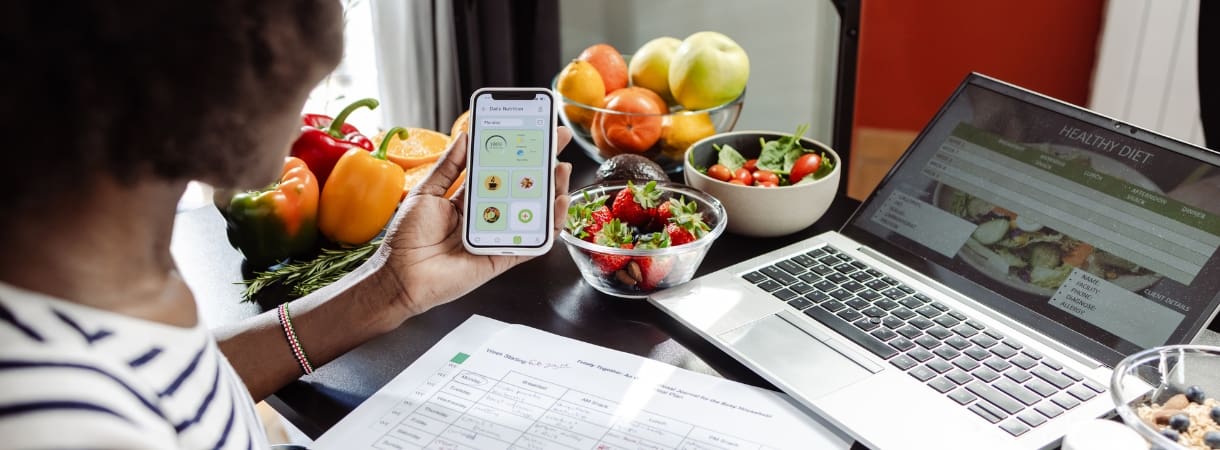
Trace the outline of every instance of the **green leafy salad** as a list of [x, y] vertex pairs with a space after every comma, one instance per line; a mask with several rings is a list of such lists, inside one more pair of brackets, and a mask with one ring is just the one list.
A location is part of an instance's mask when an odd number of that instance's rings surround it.
[[945, 193], [952, 193], [947, 204], [951, 213], [978, 225], [965, 246], [983, 259], [985, 266], [994, 273], [1005, 274], [1037, 287], [1053, 290], [1063, 283], [1075, 267], [1110, 281], [1126, 277], [1151, 275], [1150, 271], [1136, 264], [1045, 226], [1022, 217], [1013, 212], [952, 188], [942, 187]]
[[770, 141], [760, 138], [760, 150], [758, 159], [747, 159], [737, 150], [729, 145], [714, 145], [713, 149], [717, 152], [717, 163], [705, 168], [696, 166], [699, 172], [721, 181], [749, 186], [772, 187], [814, 182], [823, 178], [833, 172], [836, 162], [831, 155], [819, 149], [802, 147], [800, 140], [809, 126], [801, 125], [794, 134], [781, 137]]

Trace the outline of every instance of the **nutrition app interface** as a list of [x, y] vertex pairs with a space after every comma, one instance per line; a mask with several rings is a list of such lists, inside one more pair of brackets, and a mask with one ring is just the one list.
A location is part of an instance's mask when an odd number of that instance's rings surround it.
[[550, 152], [551, 102], [543, 93], [532, 100], [504, 100], [492, 99], [490, 94], [482, 94], [478, 100], [473, 120], [472, 185], [469, 213], [474, 223], [469, 238], [472, 245], [489, 247], [510, 246], [536, 247], [545, 244], [550, 227], [545, 219], [548, 202], [548, 172], [552, 169]]

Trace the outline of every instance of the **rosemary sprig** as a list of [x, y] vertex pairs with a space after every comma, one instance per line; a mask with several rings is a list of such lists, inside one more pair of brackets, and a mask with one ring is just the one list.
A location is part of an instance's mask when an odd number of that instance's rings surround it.
[[285, 286], [294, 298], [304, 296], [337, 281], [365, 262], [379, 247], [381, 240], [375, 240], [362, 246], [346, 249], [323, 249], [320, 255], [313, 260], [297, 262], [283, 265], [272, 270], [256, 273], [254, 278], [242, 281], [246, 286], [242, 294], [243, 301], [253, 301], [259, 293], [272, 286]]

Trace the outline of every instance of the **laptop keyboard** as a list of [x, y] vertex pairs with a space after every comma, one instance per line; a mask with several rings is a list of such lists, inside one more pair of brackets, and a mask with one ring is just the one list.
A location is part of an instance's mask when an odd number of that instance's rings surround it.
[[1001, 334], [832, 247], [825, 246], [742, 275], [744, 279], [859, 345], [986, 420], [1014, 436], [1019, 436], [1105, 392], [1105, 388], [1018, 342]]

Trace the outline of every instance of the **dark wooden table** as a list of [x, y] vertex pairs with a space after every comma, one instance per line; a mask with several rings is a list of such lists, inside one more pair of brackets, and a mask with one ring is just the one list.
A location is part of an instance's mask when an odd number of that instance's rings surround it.
[[[267, 401], [310, 437], [317, 438], [471, 315], [478, 314], [510, 323], [521, 324], [590, 343], [646, 357], [669, 364], [770, 389], [774, 387], [643, 300], [625, 300], [603, 294], [585, 284], [562, 242], [557, 242], [549, 253], [515, 268], [460, 299], [408, 320], [402, 327], [365, 344], [284, 388]], [[241, 257], [226, 241], [223, 220], [214, 207], [205, 206], [178, 213], [171, 249], [183, 276], [196, 295], [202, 315], [212, 327], [241, 320], [265, 310], [260, 305], [240, 302]], [[840, 194], [824, 217], [806, 230], [787, 236], [767, 239], [749, 238], [726, 233], [715, 242], [696, 274], [705, 274], [842, 225], [860, 203]], [[591, 184], [595, 165], [573, 145], [560, 159], [574, 164], [573, 187]], [[1196, 342], [1220, 346], [1220, 335], [1208, 330]]]
[[[556, 242], [551, 252], [515, 268], [460, 299], [408, 320], [402, 327], [365, 344], [286, 387], [267, 401], [304, 432], [315, 439], [424, 353], [431, 346], [473, 314], [524, 325], [678, 366], [767, 388], [771, 385], [643, 300], [625, 300], [603, 294], [585, 284], [562, 242]], [[240, 302], [241, 256], [225, 241], [224, 222], [214, 207], [206, 206], [179, 212], [171, 248], [183, 276], [196, 295], [203, 317], [212, 327], [234, 322], [262, 312], [263, 306]], [[780, 238], [758, 239], [725, 233], [715, 242], [697, 272], [702, 275], [827, 230], [838, 228], [859, 203], [841, 195], [822, 219], [804, 231]], [[574, 164], [573, 187], [591, 184], [595, 165], [573, 145], [560, 158]]]

